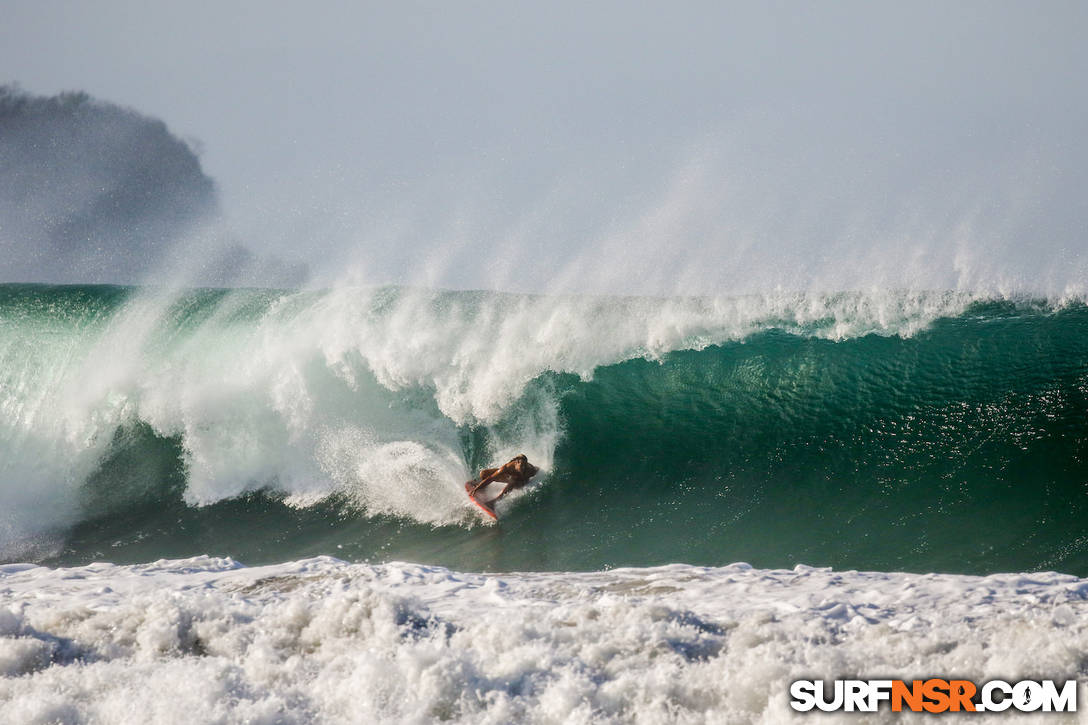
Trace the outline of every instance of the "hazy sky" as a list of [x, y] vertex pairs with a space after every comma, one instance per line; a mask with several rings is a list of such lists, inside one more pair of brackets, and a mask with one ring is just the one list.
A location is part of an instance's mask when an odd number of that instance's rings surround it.
[[75, 88], [164, 119], [176, 134], [199, 142], [206, 171], [218, 181], [229, 222], [252, 246], [307, 259], [327, 279], [351, 268], [360, 281], [420, 281], [451, 286], [541, 287], [540, 281], [626, 290], [735, 289], [761, 285], [1004, 284], [1023, 276], [1066, 287], [1085, 271], [1088, 98], [1088, 5], [1082, 2], [530, 3], [65, 2], [4, 0], [0, 34], [0, 78], [40, 94]]

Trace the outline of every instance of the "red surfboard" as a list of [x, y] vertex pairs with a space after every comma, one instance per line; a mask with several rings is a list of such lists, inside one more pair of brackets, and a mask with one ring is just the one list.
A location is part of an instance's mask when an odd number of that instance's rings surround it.
[[493, 520], [497, 520], [496, 512], [489, 502], [482, 501], [472, 494], [472, 490], [479, 482], [474, 480], [465, 483], [465, 488], [466, 492], [469, 496], [470, 500], [488, 516]]

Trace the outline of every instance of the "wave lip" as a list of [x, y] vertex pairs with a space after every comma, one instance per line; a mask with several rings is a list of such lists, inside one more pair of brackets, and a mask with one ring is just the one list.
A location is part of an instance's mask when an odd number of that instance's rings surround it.
[[0, 703], [16, 722], [42, 722], [61, 716], [118, 722], [175, 722], [178, 713], [211, 712], [231, 720], [268, 717], [327, 722], [446, 720], [454, 722], [565, 721], [645, 722], [791, 720], [787, 692], [794, 678], [855, 675], [910, 679], [945, 673], [973, 679], [1076, 678], [1088, 636], [1088, 580], [1053, 573], [1011, 574], [977, 577], [838, 571], [799, 566], [791, 570], [761, 570], [741, 563], [715, 569], [680, 565], [583, 573], [467, 574], [437, 567], [394, 563], [375, 567], [320, 558], [247, 569], [230, 560], [203, 558], [121, 567], [101, 563], [77, 569], [0, 567], [5, 606], [0, 611]]

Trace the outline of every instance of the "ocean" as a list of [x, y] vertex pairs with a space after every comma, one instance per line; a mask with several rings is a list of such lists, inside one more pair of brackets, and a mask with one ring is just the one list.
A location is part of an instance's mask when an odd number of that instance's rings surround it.
[[[878, 290], [679, 297], [543, 295], [389, 287], [316, 290], [194, 289], [0, 284], [0, 710], [12, 722], [778, 722], [807, 719], [789, 708], [789, 682], [802, 677], [1085, 678], [1088, 671], [1088, 307], [1081, 296], [1043, 298], [987, 292]], [[465, 497], [463, 482], [520, 452], [542, 470], [532, 483], [500, 503], [498, 524], [484, 519]], [[848, 722], [882, 722], [886, 713], [840, 715]]]

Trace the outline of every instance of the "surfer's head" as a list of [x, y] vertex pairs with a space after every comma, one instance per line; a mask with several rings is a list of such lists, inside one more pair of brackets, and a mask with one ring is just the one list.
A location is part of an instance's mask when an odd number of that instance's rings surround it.
[[529, 463], [527, 457], [523, 454], [519, 454], [513, 458], [511, 462], [519, 474], [529, 477], [533, 476], [538, 470], [536, 467]]

